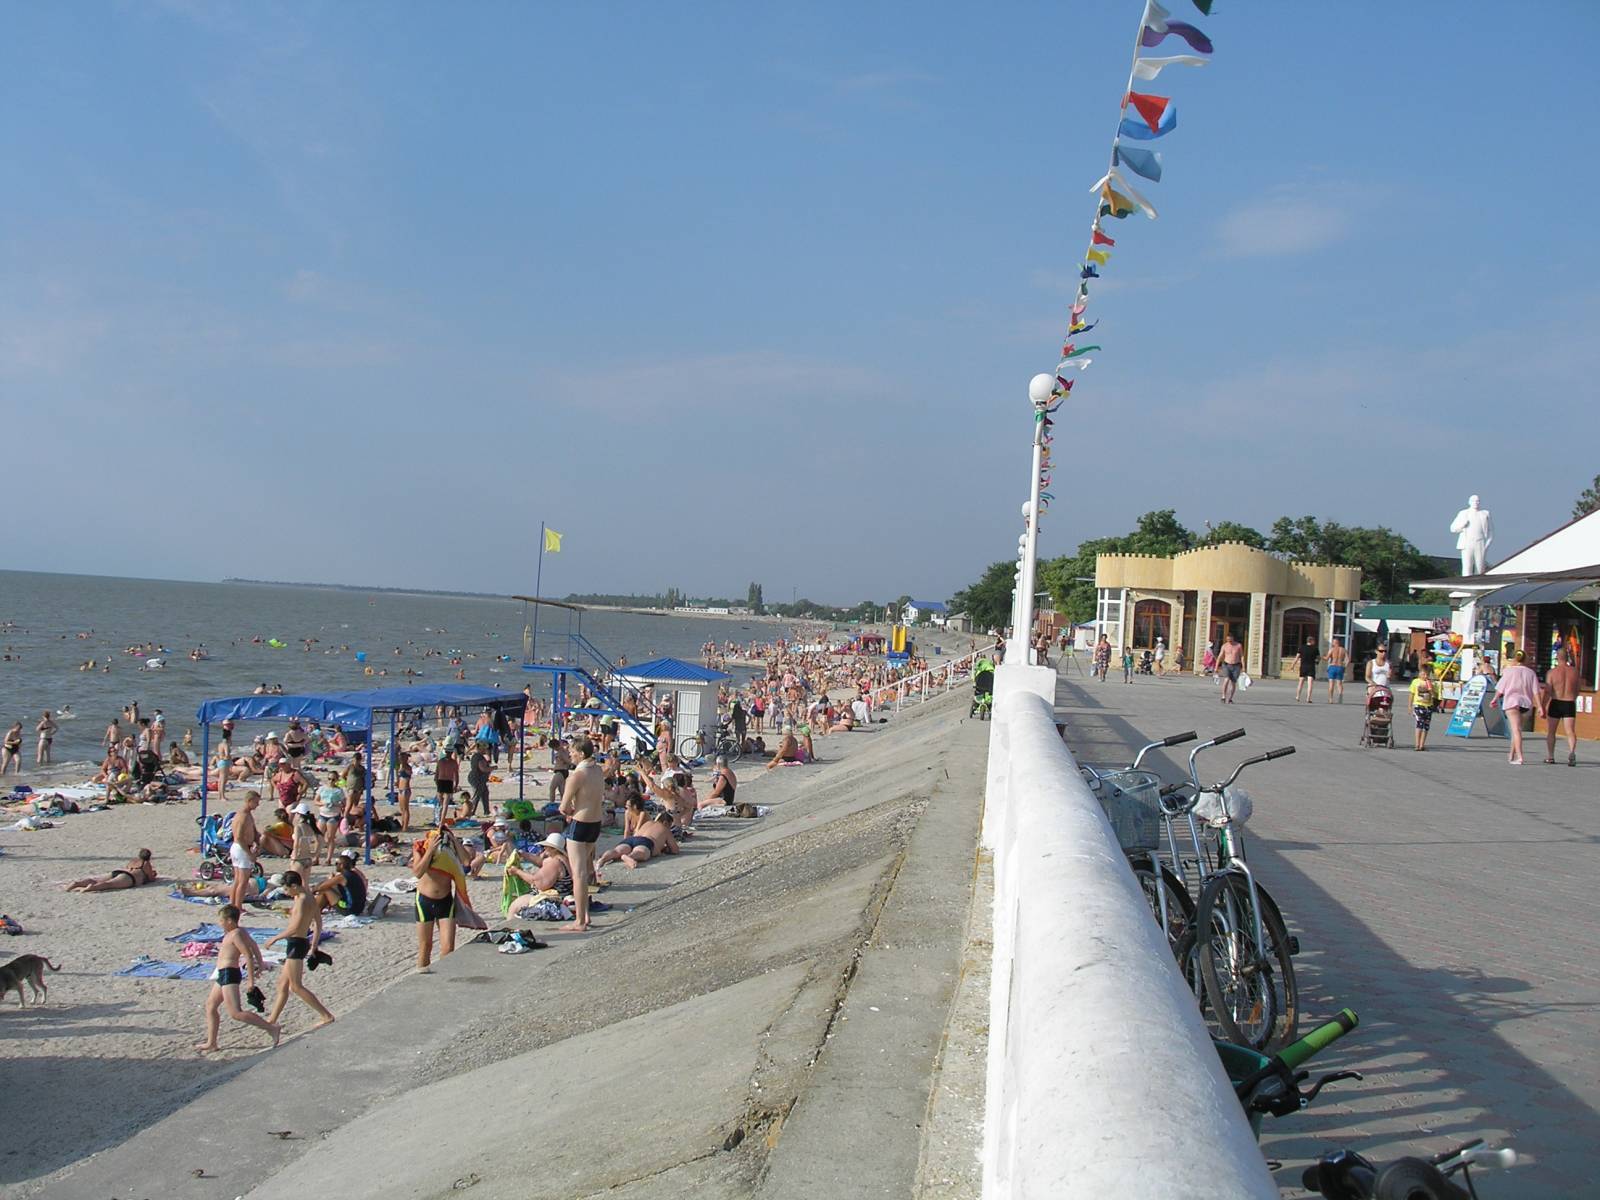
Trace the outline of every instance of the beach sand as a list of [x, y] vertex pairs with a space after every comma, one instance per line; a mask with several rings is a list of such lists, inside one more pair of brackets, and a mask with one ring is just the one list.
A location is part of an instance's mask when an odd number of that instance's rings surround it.
[[[0, 1088], [0, 1128], [5, 1131], [5, 1152], [0, 1157], [0, 1186], [46, 1173], [120, 1140], [119, 1130], [146, 1125], [152, 1114], [172, 1109], [175, 1093], [198, 1094], [250, 1061], [271, 1043], [263, 1032], [223, 1017], [219, 1053], [201, 1057], [192, 1047], [204, 1037], [202, 1008], [210, 985], [202, 981], [128, 978], [111, 974], [139, 955], [178, 962], [180, 946], [164, 939], [216, 918], [216, 908], [170, 898], [171, 882], [194, 880], [197, 802], [129, 806], [53, 819], [55, 828], [34, 832], [0, 831], [0, 910], [21, 922], [26, 934], [0, 939], [0, 955], [43, 954], [62, 969], [46, 973], [49, 1001], [20, 1009], [14, 993], [0, 1001], [0, 1056], [15, 1079], [14, 1059], [34, 1059], [27, 1089]], [[413, 969], [417, 931], [408, 902], [396, 900], [383, 920], [361, 929], [342, 931], [327, 947], [335, 962], [307, 976], [308, 985], [337, 1016], [347, 1016], [366, 999]], [[150, 847], [162, 880], [136, 889], [93, 894], [66, 893], [62, 883], [122, 866], [140, 847]], [[499, 918], [499, 871], [470, 883], [474, 906], [492, 924]], [[315, 1015], [295, 999], [284, 1016], [285, 1039], [309, 1034]], [[243, 925], [282, 929], [283, 916], [268, 910], [247, 909]], [[372, 883], [410, 876], [404, 865], [375, 864], [364, 869]], [[528, 796], [542, 802], [550, 772], [529, 767]], [[515, 796], [514, 774], [509, 783], [491, 785], [494, 800]], [[262, 861], [267, 872], [289, 869], [288, 860], [267, 858]], [[270, 1002], [277, 974], [269, 969], [262, 984]], [[413, 822], [427, 820], [433, 809], [413, 804]]]

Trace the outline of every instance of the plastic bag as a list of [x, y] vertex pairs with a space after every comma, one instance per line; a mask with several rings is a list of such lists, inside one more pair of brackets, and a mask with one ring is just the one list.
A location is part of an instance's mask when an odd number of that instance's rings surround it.
[[1225, 789], [1226, 799], [1226, 811], [1222, 802], [1223, 798], [1211, 791], [1201, 795], [1194, 808], [1196, 818], [1210, 825], [1222, 825], [1230, 819], [1236, 825], [1244, 825], [1253, 813], [1253, 803], [1248, 793], [1242, 788], [1230, 787]]
[[1239, 680], [1239, 687], [1246, 690], [1252, 686], [1253, 681], [1250, 675], [1246, 672], [1241, 672]]

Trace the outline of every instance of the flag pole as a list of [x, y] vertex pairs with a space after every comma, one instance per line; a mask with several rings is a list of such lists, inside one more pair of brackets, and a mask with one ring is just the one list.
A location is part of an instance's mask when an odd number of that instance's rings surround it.
[[538, 624], [540, 615], [539, 604], [542, 582], [542, 561], [544, 556], [545, 540], [545, 522], [541, 521], [539, 540], [539, 551], [536, 572], [536, 585], [534, 591], [534, 612], [532, 658], [534, 663], [538, 663], [537, 650]]

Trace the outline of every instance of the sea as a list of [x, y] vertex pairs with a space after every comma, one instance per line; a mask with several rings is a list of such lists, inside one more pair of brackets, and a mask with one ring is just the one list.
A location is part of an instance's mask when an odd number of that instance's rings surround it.
[[[74, 780], [94, 771], [106, 725], [136, 700], [143, 716], [162, 709], [170, 742], [191, 728], [198, 747], [197, 709], [207, 699], [251, 694], [259, 684], [293, 693], [404, 685], [408, 668], [417, 682], [450, 683], [461, 669], [467, 683], [516, 691], [532, 680], [539, 691], [548, 676], [521, 669], [534, 634], [532, 607], [508, 597], [440, 595], [280, 584], [188, 582], [0, 571], [0, 723], [24, 722], [24, 782]], [[793, 632], [787, 624], [759, 618], [719, 618], [592, 609], [577, 613], [541, 606], [536, 650], [539, 661], [570, 660], [570, 632], [579, 631], [614, 663], [622, 656], [634, 664], [667, 655], [698, 663], [705, 641], [770, 641]], [[46, 707], [57, 713], [60, 728], [52, 751], [58, 766], [42, 774], [34, 770], [35, 725]], [[199, 647], [208, 655], [202, 662], [188, 658]]]

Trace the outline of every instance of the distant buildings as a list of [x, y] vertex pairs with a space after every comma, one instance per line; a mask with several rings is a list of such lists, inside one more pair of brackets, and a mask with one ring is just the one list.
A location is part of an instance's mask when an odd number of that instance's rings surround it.
[[1186, 669], [1199, 670], [1206, 643], [1218, 648], [1229, 632], [1246, 647], [1246, 669], [1256, 677], [1294, 675], [1293, 652], [1310, 636], [1324, 652], [1332, 636], [1341, 636], [1349, 647], [1355, 602], [1360, 599], [1361, 571], [1355, 567], [1289, 562], [1243, 543], [1225, 542], [1166, 557], [1121, 554], [1097, 556], [1095, 578], [1098, 594], [1096, 628], [1107, 636], [1118, 656], [1125, 648], [1140, 652], [1164, 641], [1170, 662], [1181, 649]]
[[908, 624], [915, 624], [925, 620], [938, 627], [944, 627], [949, 615], [948, 608], [944, 603], [922, 600], [910, 600], [903, 609], [902, 620]]

